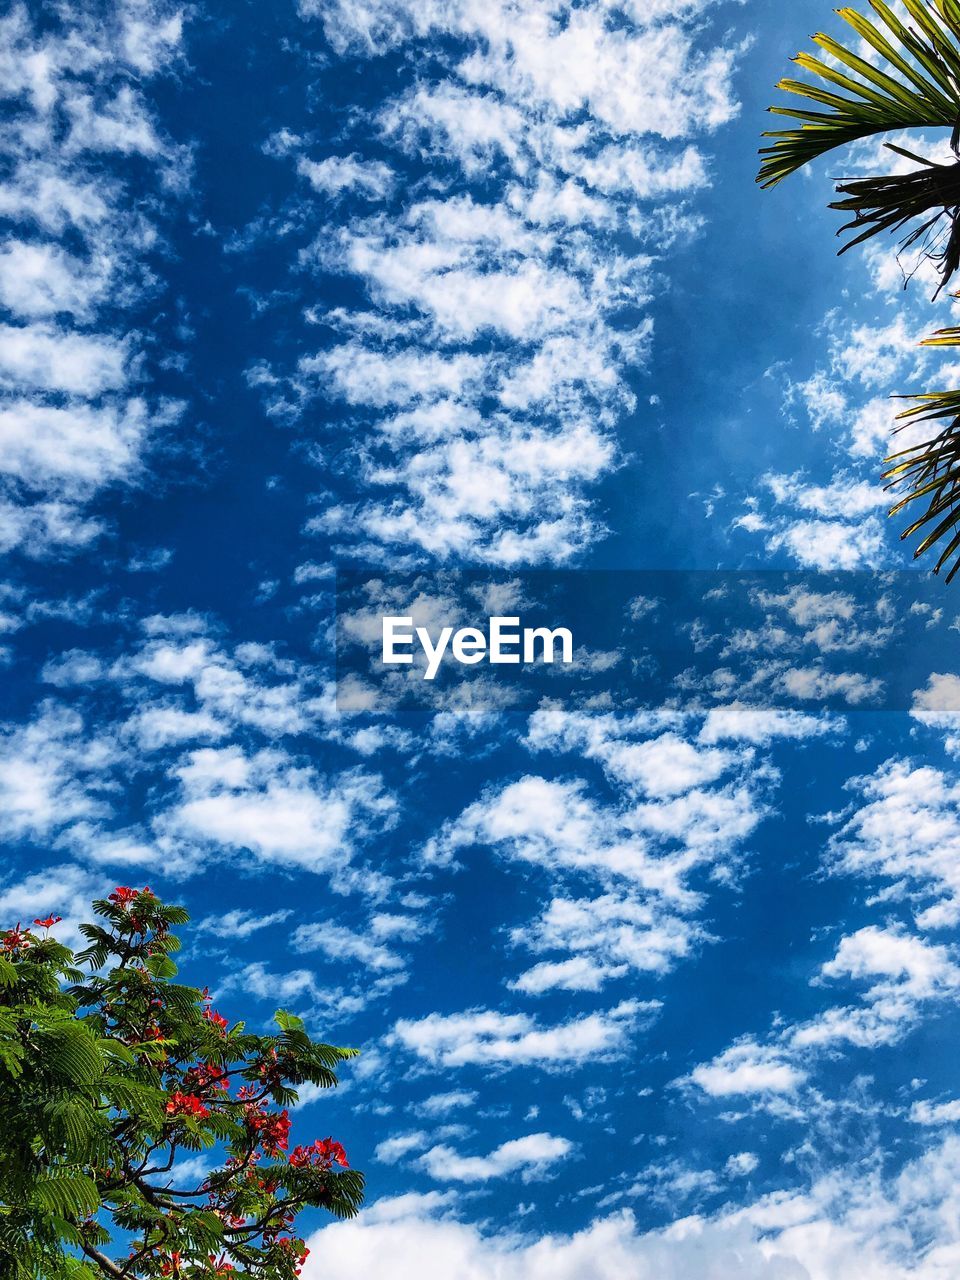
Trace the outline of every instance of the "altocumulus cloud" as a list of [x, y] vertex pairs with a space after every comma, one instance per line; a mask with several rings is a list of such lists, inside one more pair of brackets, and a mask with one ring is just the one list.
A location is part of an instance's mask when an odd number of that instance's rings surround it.
[[[273, 414], [307, 423], [309, 406], [321, 395], [340, 405], [357, 442], [351, 459], [323, 477], [338, 498], [307, 527], [373, 557], [390, 552], [504, 564], [569, 561], [605, 533], [590, 494], [595, 482], [620, 464], [617, 423], [637, 406], [628, 375], [645, 360], [651, 336], [648, 302], [660, 281], [657, 260], [698, 225], [688, 200], [710, 180], [703, 143], [738, 111], [730, 81], [738, 48], [698, 38], [705, 3], [671, 6], [547, 3], [315, 3], [305, 0], [299, 9], [314, 30], [318, 23], [340, 68], [399, 64], [400, 85], [376, 107], [343, 107], [342, 152], [282, 129], [267, 142], [267, 151], [295, 167], [304, 185], [295, 216], [319, 229], [298, 260], [317, 292], [304, 342], [328, 341], [291, 367], [267, 356], [249, 370]], [[347, 307], [326, 303], [343, 278], [355, 285], [364, 301]]]
[[[97, 538], [104, 525], [85, 511], [87, 502], [109, 486], [130, 486], [142, 480], [147, 453], [181, 414], [181, 405], [149, 393], [143, 345], [133, 329], [139, 305], [158, 288], [147, 259], [160, 240], [159, 216], [181, 182], [186, 154], [163, 135], [143, 88], [178, 59], [182, 32], [182, 11], [155, 0], [119, 0], [96, 15], [82, 5], [61, 4], [53, 21], [35, 22], [28, 7], [16, 3], [0, 21], [0, 93], [11, 110], [2, 144], [6, 177], [0, 189], [0, 212], [14, 227], [0, 252], [0, 302], [7, 316], [0, 332], [0, 550], [22, 549], [31, 554], [82, 549]], [[144, 174], [151, 200], [136, 202], [130, 194], [133, 173]], [[109, 163], [122, 158], [124, 171]], [[117, 311], [127, 315], [118, 329]]]

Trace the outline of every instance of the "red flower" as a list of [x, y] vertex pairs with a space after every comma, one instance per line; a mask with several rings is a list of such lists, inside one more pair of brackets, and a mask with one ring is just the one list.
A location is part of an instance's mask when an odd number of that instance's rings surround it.
[[349, 1168], [348, 1162], [344, 1148], [340, 1143], [329, 1138], [314, 1144], [320, 1154], [321, 1161], [326, 1167], [335, 1162], [345, 1168]]
[[62, 917], [58, 915], [54, 916], [53, 915], [43, 919], [35, 919], [33, 923], [36, 927], [41, 927], [45, 929], [49, 929], [62, 921]]
[[277, 1157], [282, 1152], [287, 1150], [291, 1122], [287, 1110], [275, 1115], [264, 1114], [252, 1107], [247, 1107], [245, 1117], [249, 1128], [256, 1134], [265, 1154], [270, 1157]]
[[22, 929], [19, 921], [16, 927], [2, 934], [4, 951], [14, 951], [30, 946], [34, 940], [28, 929]]
[[183, 1093], [175, 1090], [166, 1106], [167, 1113], [174, 1116], [183, 1115], [191, 1115], [200, 1119], [204, 1118], [210, 1113], [200, 1099], [194, 1095]]
[[161, 1264], [160, 1273], [163, 1276], [168, 1276], [179, 1277], [181, 1273], [180, 1269], [182, 1261], [182, 1255], [178, 1252], [174, 1252]]
[[227, 1030], [228, 1022], [225, 1018], [213, 1009], [209, 1007], [203, 1010], [203, 1018], [212, 1024], [223, 1033]]
[[[277, 1246], [294, 1255], [295, 1267], [294, 1269], [295, 1275], [299, 1276], [302, 1268], [311, 1251], [301, 1242], [297, 1242], [287, 1237], [281, 1237], [276, 1242]], [[297, 1252], [293, 1253], [296, 1248]]]
[[339, 1142], [329, 1139], [318, 1139], [310, 1146], [297, 1146], [289, 1157], [289, 1163], [295, 1167], [310, 1166], [330, 1170], [334, 1162], [345, 1168], [349, 1168], [345, 1150]]
[[147, 885], [141, 890], [125, 886], [119, 886], [108, 895], [108, 900], [120, 907], [126, 909], [138, 897], [154, 897]]
[[229, 1073], [225, 1068], [209, 1063], [201, 1063], [189, 1069], [185, 1077], [185, 1081], [191, 1089], [196, 1089], [201, 1092], [203, 1089], [228, 1090]]

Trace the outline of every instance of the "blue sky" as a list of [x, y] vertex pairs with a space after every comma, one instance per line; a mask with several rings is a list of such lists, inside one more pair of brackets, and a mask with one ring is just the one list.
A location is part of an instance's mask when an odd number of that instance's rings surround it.
[[[305, 1098], [294, 1119], [297, 1141], [332, 1132], [370, 1179], [369, 1209], [352, 1225], [314, 1221], [313, 1268], [403, 1280], [730, 1276], [776, 1280], [954, 1275], [958, 1264], [960, 843], [955, 595], [909, 569], [876, 482], [891, 423], [888, 396], [956, 377], [916, 341], [955, 313], [922, 271], [906, 294], [889, 244], [837, 260], [827, 175], [870, 171], [878, 152], [867, 145], [765, 195], [753, 183], [772, 87], [810, 31], [837, 24], [827, 3], [762, 0], [278, 0], [276, 4], [112, 2], [14, 5], [0, 21], [4, 121], [0, 266], [0, 671], [0, 821], [3, 919], [62, 913], [68, 940], [92, 899], [118, 883], [147, 884], [194, 914], [183, 967], [229, 1015], [266, 1023], [279, 1002], [304, 1016], [315, 1034], [364, 1049], [336, 1097]], [[742, 591], [730, 620], [701, 628], [695, 679], [642, 699], [631, 677], [629, 635], [614, 627], [592, 645], [593, 693], [495, 708], [449, 697], [417, 715], [337, 701], [334, 570], [352, 565], [409, 575], [471, 568], [524, 590], [524, 570], [576, 570], [584, 619], [596, 621], [597, 571], [700, 570], [718, 592], [734, 570], [789, 570]], [[626, 575], [633, 627], [681, 624], [655, 580]]]

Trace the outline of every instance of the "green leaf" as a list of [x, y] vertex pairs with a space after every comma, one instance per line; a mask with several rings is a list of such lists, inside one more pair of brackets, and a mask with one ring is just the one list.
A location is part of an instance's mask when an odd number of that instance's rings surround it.
[[304, 1023], [302, 1019], [284, 1010], [277, 1010], [274, 1016], [274, 1020], [283, 1031], [304, 1031]]
[[[818, 32], [812, 41], [832, 57], [837, 66], [802, 51], [794, 60], [811, 80], [783, 79], [777, 86], [796, 100], [793, 106], [773, 106], [770, 112], [800, 122], [794, 127], [765, 133], [771, 144], [761, 148], [760, 186], [770, 188], [822, 156], [862, 139], [920, 127], [956, 129], [960, 118], [960, 6], [956, 0], [902, 0], [915, 25], [906, 26], [883, 0], [868, 0], [886, 33], [861, 13], [847, 7], [837, 11], [842, 20], [883, 58], [886, 65], [879, 68], [832, 37]], [[883, 232], [905, 231], [902, 248], [914, 248], [937, 264], [943, 287], [960, 266], [960, 162], [943, 166], [911, 155], [921, 167], [917, 173], [889, 173], [842, 182], [837, 189], [844, 198], [830, 206], [854, 215], [841, 230], [853, 232], [841, 253]], [[943, 220], [949, 225], [943, 247], [938, 243]]]
[[46, 1175], [36, 1181], [32, 1197], [33, 1203], [44, 1210], [62, 1217], [84, 1217], [95, 1212], [100, 1206], [100, 1196], [95, 1182], [85, 1174], [77, 1172], [63, 1172]]
[[146, 965], [147, 969], [157, 980], [167, 981], [177, 975], [178, 971], [177, 965], [164, 954], [156, 954], [147, 958]]
[[37, 1038], [46, 1070], [82, 1089], [91, 1088], [103, 1074], [104, 1060], [97, 1040], [89, 1029], [81, 1023], [74, 1022], [51, 1028], [39, 1033]]

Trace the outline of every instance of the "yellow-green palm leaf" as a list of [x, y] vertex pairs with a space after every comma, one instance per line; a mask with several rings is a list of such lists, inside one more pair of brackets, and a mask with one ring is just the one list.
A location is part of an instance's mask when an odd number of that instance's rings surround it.
[[[960, 0], [901, 0], [912, 20], [905, 24], [883, 0], [869, 0], [873, 19], [847, 7], [837, 11], [841, 17], [879, 57], [879, 66], [821, 32], [812, 41], [831, 59], [830, 63], [810, 53], [799, 53], [794, 61], [815, 80], [782, 79], [778, 87], [804, 103], [770, 108], [772, 113], [802, 122], [796, 127], [766, 133], [772, 144], [761, 149], [762, 162], [758, 182], [767, 189], [824, 154], [864, 138], [915, 128], [950, 128], [955, 148], [960, 140]], [[883, 175], [851, 180], [837, 187], [842, 198], [830, 206], [853, 216], [841, 230], [854, 232], [841, 253], [881, 232], [909, 228], [903, 242], [906, 248], [916, 244], [940, 265], [941, 288], [960, 266], [960, 163], [938, 164], [889, 143], [890, 149], [920, 165], [916, 173]]]
[[[915, 559], [939, 543], [941, 550], [933, 571], [938, 573], [952, 561], [946, 580], [951, 581], [960, 569], [960, 391], [952, 390], [907, 397], [915, 403], [898, 416], [901, 431], [919, 422], [939, 424], [941, 428], [934, 438], [892, 454], [887, 460], [890, 466], [884, 475], [890, 489], [903, 488], [909, 491], [890, 511], [891, 517], [919, 502], [925, 503], [923, 512], [900, 536], [904, 540], [922, 532], [922, 538], [915, 552]], [[922, 345], [933, 347], [960, 347], [960, 328], [950, 328], [939, 331]]]
[[821, 32], [812, 36], [814, 43], [847, 69], [841, 70], [808, 53], [800, 53], [793, 61], [834, 89], [786, 77], [777, 87], [828, 110], [816, 110], [807, 106], [774, 106], [771, 113], [802, 121], [799, 127], [765, 133], [775, 141], [764, 149], [759, 184], [768, 188], [828, 151], [868, 136], [908, 128], [939, 126], [954, 128], [960, 116], [960, 3], [956, 0], [902, 0], [917, 26], [905, 26], [883, 0], [868, 0], [880, 25], [848, 7], [837, 11], [841, 17], [886, 62], [888, 70], [879, 68]]

